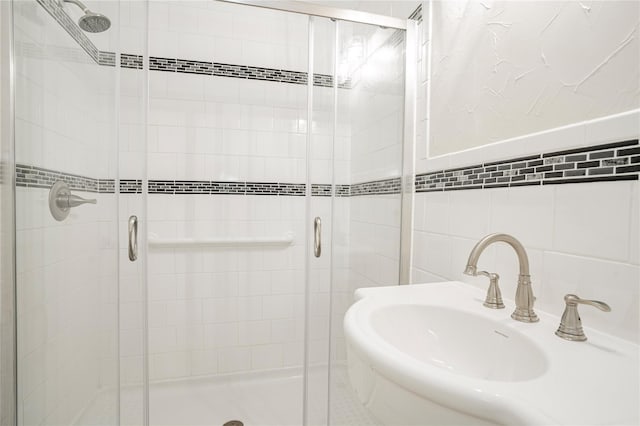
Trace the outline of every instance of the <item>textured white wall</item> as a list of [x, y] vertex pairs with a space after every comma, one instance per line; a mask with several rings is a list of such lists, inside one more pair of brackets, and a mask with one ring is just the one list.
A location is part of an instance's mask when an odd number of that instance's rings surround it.
[[437, 1], [432, 4], [431, 113], [430, 156], [445, 154], [543, 130], [630, 110], [640, 106], [640, 46], [639, 41], [640, 3], [633, 1], [549, 1], [537, 2], [515, 1]]

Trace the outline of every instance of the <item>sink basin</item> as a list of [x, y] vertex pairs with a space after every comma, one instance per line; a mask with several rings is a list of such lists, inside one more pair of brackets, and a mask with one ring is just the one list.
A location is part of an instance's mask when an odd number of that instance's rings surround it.
[[371, 324], [376, 333], [389, 344], [415, 359], [455, 373], [488, 380], [503, 381], [518, 381], [531, 379], [540, 376], [547, 368], [547, 361], [542, 351], [529, 339], [520, 333], [497, 322], [469, 313], [444, 307], [413, 304], [395, 304], [378, 307], [371, 315]]
[[638, 345], [587, 328], [588, 342], [569, 342], [554, 335], [561, 318], [538, 310], [539, 323], [524, 323], [511, 320], [514, 303], [505, 299], [506, 309], [495, 310], [482, 307], [485, 291], [460, 282], [437, 283], [358, 289], [355, 302], [346, 313], [344, 323], [349, 379], [361, 402], [383, 425], [640, 425], [638, 406], [640, 398], [640, 353]]

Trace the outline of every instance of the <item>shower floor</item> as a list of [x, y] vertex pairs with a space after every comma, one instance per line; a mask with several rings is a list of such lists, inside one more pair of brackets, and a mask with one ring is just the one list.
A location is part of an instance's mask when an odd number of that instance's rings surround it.
[[[150, 426], [185, 426], [208, 425], [220, 426], [231, 420], [240, 420], [247, 426], [287, 425], [296, 426], [301, 425], [302, 415], [302, 376], [288, 371], [247, 375], [224, 379], [194, 379], [152, 384], [150, 388]], [[344, 368], [338, 368], [333, 375], [331, 425], [360, 425], [365, 426], [378, 424], [359, 402], [350, 385]], [[126, 419], [139, 419], [140, 403], [137, 392], [131, 395], [124, 391], [122, 406], [122, 423], [136, 424]], [[86, 411], [76, 424], [81, 425], [92, 425], [105, 424], [98, 419], [100, 411], [108, 412], [98, 399], [95, 404]], [[326, 419], [324, 404], [310, 400], [309, 415], [312, 425], [314, 419]], [[310, 380], [322, 380], [320, 373], [310, 373]]]

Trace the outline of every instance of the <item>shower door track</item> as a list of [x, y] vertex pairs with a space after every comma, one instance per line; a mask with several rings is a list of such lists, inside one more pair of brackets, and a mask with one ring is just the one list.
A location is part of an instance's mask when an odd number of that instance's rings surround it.
[[352, 10], [342, 9], [307, 3], [296, 1], [273, 1], [251, 0], [217, 0], [219, 1], [257, 7], [321, 17], [365, 24], [375, 25], [387, 28], [392, 28], [402, 30], [407, 30], [407, 19], [403, 19]]

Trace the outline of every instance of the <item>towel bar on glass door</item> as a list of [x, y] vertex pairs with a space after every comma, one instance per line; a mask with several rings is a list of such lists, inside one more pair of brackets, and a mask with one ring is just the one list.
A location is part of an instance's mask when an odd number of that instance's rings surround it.
[[160, 238], [150, 233], [148, 240], [149, 247], [155, 247], [159, 248], [168, 247], [182, 248], [197, 247], [283, 247], [293, 244], [294, 237], [292, 232], [288, 232], [281, 237], [264, 237], [218, 238], [176, 238], [170, 239]]

